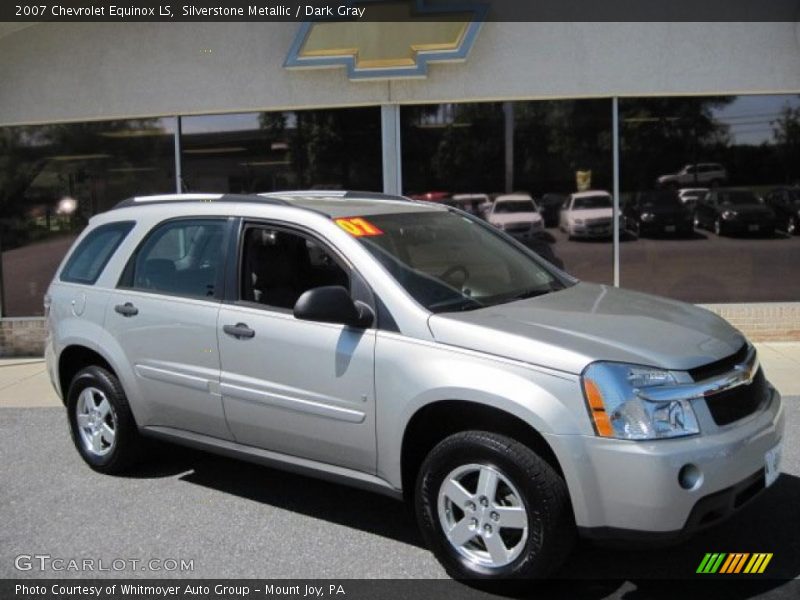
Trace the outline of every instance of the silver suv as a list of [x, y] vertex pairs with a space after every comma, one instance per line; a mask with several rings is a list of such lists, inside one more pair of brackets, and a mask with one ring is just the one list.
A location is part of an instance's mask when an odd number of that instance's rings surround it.
[[728, 175], [726, 169], [721, 165], [717, 163], [698, 163], [684, 166], [681, 170], [676, 173], [659, 176], [656, 183], [660, 186], [678, 188], [692, 185], [696, 186], [701, 185], [707, 185], [711, 187], [716, 187], [728, 181]]
[[335, 192], [301, 192], [258, 195], [188, 195], [133, 198], [92, 219], [61, 265], [46, 296], [49, 327], [46, 355], [51, 381], [64, 400], [75, 446], [90, 467], [111, 474], [134, 466], [152, 437], [366, 488], [412, 502], [424, 538], [450, 574], [457, 577], [502, 578], [547, 576], [564, 560], [577, 534], [596, 539], [676, 539], [723, 519], [776, 480], [784, 420], [779, 394], [766, 380], [753, 347], [725, 321], [704, 309], [662, 298], [576, 281], [489, 224], [451, 207], [375, 194]]

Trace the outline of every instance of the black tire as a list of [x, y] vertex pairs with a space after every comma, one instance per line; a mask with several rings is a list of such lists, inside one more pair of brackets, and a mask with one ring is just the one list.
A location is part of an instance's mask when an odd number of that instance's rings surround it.
[[[449, 436], [437, 445], [425, 459], [418, 474], [415, 492], [415, 506], [417, 519], [423, 538], [450, 576], [457, 579], [499, 580], [541, 578], [546, 577], [562, 564], [574, 544], [575, 528], [566, 483], [549, 464], [528, 447], [510, 437], [482, 431], [466, 431]], [[478, 564], [461, 554], [446, 537], [438, 512], [439, 491], [445, 478], [452, 472], [463, 465], [482, 465], [497, 471], [518, 489], [527, 514], [528, 535], [521, 552], [512, 562], [500, 567], [491, 567]]]
[[[67, 399], [67, 409], [71, 435], [74, 445], [83, 459], [92, 469], [105, 474], [115, 474], [125, 472], [139, 462], [144, 455], [145, 442], [139, 432], [123, 389], [117, 377], [102, 367], [90, 366], [77, 373], [70, 384]], [[113, 444], [109, 445], [107, 452], [101, 456], [94, 453], [86, 446], [79, 431], [77, 411], [78, 402], [82, 392], [90, 387], [100, 391], [105, 397], [110, 405], [115, 417], [115, 432]]]

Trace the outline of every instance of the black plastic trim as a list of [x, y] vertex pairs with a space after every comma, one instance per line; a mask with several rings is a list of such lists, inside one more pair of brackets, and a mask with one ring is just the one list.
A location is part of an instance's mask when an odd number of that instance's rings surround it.
[[608, 527], [578, 527], [580, 537], [591, 541], [609, 545], [634, 543], [647, 546], [670, 545], [680, 543], [698, 532], [722, 523], [766, 489], [765, 484], [765, 474], [763, 469], [756, 472], [732, 486], [700, 498], [693, 507], [682, 529], [670, 531], [647, 531]]

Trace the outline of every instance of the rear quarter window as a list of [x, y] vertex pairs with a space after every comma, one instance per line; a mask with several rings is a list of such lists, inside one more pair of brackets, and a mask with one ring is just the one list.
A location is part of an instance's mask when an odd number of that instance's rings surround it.
[[60, 281], [91, 285], [95, 283], [113, 254], [134, 225], [133, 220], [102, 225], [92, 231], [81, 241], [68, 260], [60, 276]]

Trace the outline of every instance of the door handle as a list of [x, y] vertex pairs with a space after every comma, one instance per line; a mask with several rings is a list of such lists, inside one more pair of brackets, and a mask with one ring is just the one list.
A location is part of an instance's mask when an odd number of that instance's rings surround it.
[[244, 323], [238, 323], [235, 325], [224, 325], [223, 328], [224, 332], [238, 339], [247, 338], [251, 338], [255, 336], [255, 331], [251, 329]]
[[130, 317], [134, 316], [138, 314], [138, 309], [131, 302], [127, 302], [124, 304], [119, 304], [114, 307], [115, 311], [125, 317]]

